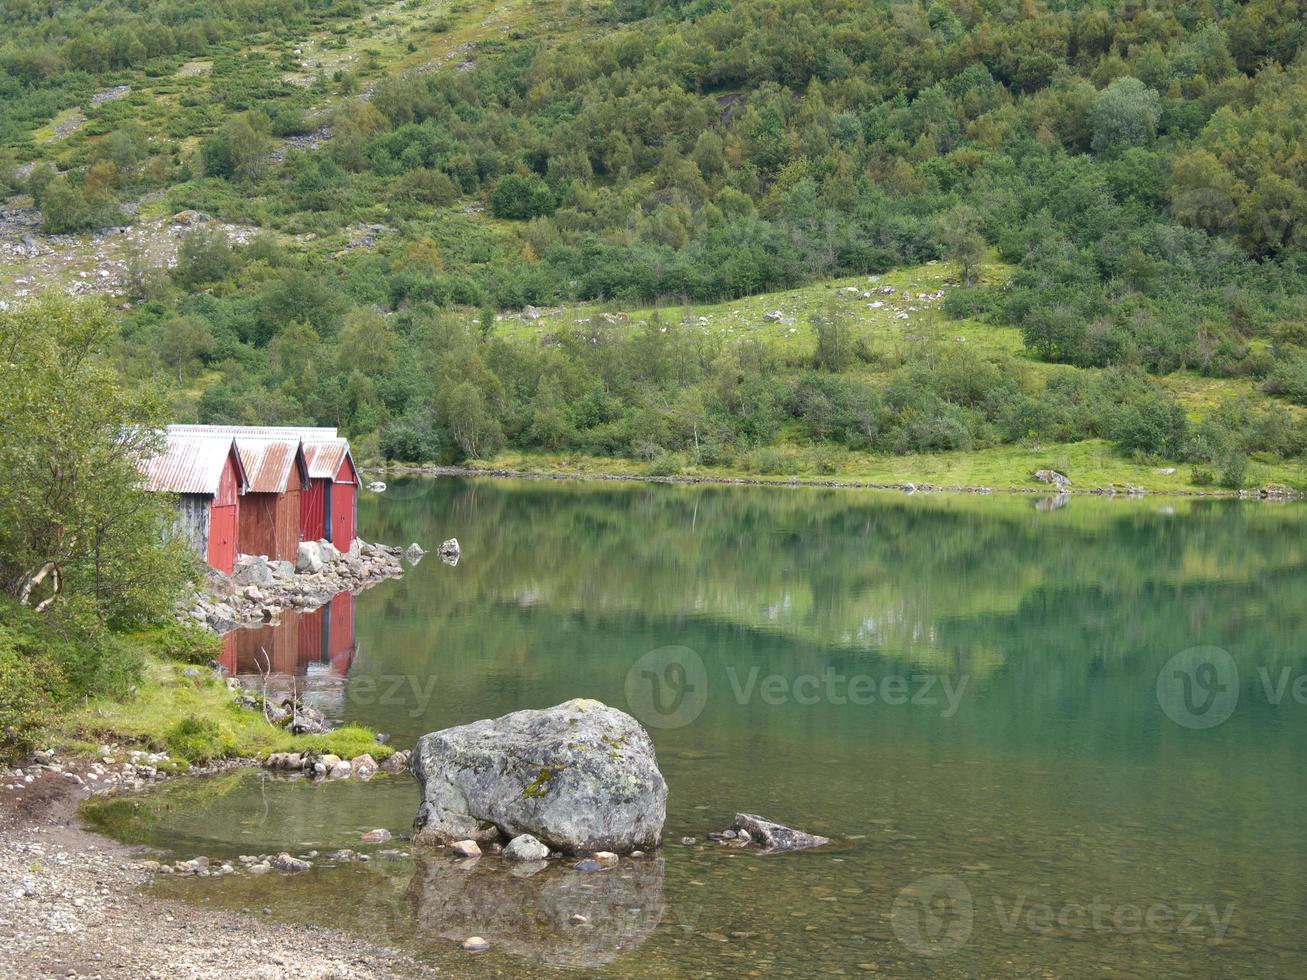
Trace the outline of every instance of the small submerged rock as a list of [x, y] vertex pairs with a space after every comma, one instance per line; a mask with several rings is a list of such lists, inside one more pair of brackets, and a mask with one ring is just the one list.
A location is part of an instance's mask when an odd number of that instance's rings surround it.
[[362, 833], [360, 840], [364, 843], [377, 844], [389, 842], [392, 838], [391, 832], [383, 827]]
[[743, 845], [756, 844], [770, 852], [790, 851], [818, 847], [831, 843], [829, 838], [800, 831], [755, 815], [737, 813], [729, 833], [734, 832], [730, 840]]
[[503, 850], [503, 857], [509, 860], [520, 861], [538, 861], [547, 859], [550, 853], [548, 848], [531, 834], [522, 834], [513, 838]]
[[468, 858], [477, 858], [482, 855], [482, 851], [476, 841], [468, 839], [454, 842], [450, 847], [451, 853], [459, 857]]
[[310, 862], [292, 856], [284, 851], [271, 861], [271, 867], [278, 871], [286, 873], [303, 873], [311, 870], [312, 866]]

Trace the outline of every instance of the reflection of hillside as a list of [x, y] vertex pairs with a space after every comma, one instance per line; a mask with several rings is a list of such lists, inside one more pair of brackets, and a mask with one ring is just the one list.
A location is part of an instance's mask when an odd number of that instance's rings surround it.
[[[1182, 502], [1176, 515], [1158, 515], [1148, 503], [1078, 499], [1054, 514], [1037, 512], [1029, 498], [908, 497], [859, 491], [563, 484], [541, 481], [445, 480], [397, 487], [398, 494], [368, 501], [361, 516], [370, 534], [382, 540], [461, 538], [465, 559], [456, 570], [425, 566], [388, 591], [384, 601], [393, 610], [423, 606], [443, 621], [493, 605], [514, 604], [561, 614], [624, 615], [634, 610], [649, 620], [709, 619], [822, 647], [879, 653], [915, 663], [984, 671], [1006, 662], [1013, 649], [998, 636], [971, 627], [995, 617], [1021, 617], [1047, 594], [1093, 592], [1099, 605], [1126, 607], [1131, 597], [1179, 597], [1203, 583], [1234, 588], [1272, 576], [1296, 575], [1304, 556], [1294, 509], [1219, 502]], [[409, 615], [417, 640], [422, 629]]]

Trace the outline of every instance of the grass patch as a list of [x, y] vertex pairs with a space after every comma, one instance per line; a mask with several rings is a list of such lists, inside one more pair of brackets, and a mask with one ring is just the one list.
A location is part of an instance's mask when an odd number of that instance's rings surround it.
[[267, 722], [260, 713], [239, 705], [222, 680], [202, 667], [188, 676], [184, 665], [149, 657], [143, 679], [132, 697], [123, 699], [101, 698], [92, 700], [66, 718], [63, 729], [73, 739], [96, 745], [110, 739], [145, 744], [155, 751], [167, 750], [172, 757], [194, 764], [235, 757], [262, 758], [273, 752], [323, 752], [349, 759], [368, 752], [379, 762], [393, 754], [393, 748], [376, 742], [373, 731], [350, 725], [324, 735], [295, 736]]

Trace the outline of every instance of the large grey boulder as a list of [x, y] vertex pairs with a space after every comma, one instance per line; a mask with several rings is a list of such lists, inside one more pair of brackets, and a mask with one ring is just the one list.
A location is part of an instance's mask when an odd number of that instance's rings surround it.
[[571, 853], [597, 851], [627, 852], [657, 848], [665, 818], [667, 786], [657, 766], [653, 745], [646, 731], [631, 716], [594, 700], [576, 699], [547, 709], [525, 710], [422, 736], [409, 763], [421, 787], [422, 799], [415, 822], [414, 844], [445, 844], [465, 839], [488, 843], [530, 834], [550, 848]]

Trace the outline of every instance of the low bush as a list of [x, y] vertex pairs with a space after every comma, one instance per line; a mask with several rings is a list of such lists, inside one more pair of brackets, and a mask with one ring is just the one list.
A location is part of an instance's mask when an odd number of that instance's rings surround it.
[[21, 642], [12, 631], [0, 626], [0, 759], [10, 760], [20, 758], [36, 748], [61, 697], [65, 685], [58, 666], [45, 657], [31, 655], [21, 648]]
[[205, 763], [234, 754], [236, 750], [236, 741], [234, 735], [212, 719], [188, 715], [169, 727], [163, 735], [164, 746], [173, 758], [182, 759], [194, 765]]

